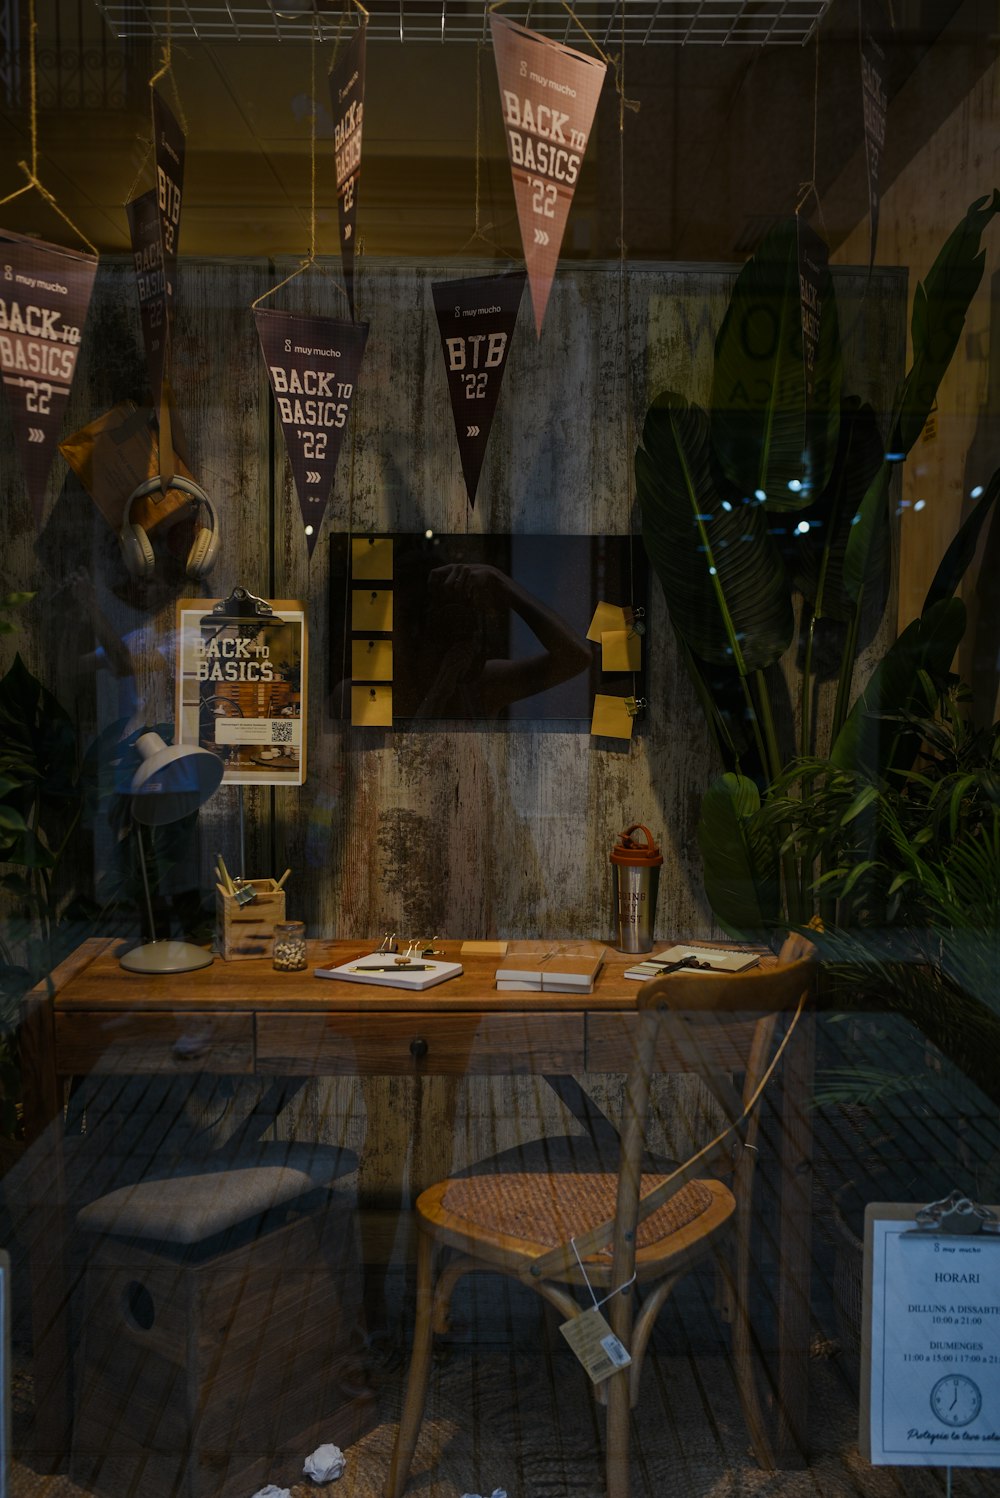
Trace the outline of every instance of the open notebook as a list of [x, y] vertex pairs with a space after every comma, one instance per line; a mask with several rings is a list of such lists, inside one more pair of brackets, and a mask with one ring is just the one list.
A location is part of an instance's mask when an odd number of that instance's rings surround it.
[[686, 958], [696, 959], [701, 966], [679, 969], [696, 973], [705, 971], [735, 973], [751, 968], [759, 963], [759, 954], [746, 951], [737, 951], [721, 948], [681, 945], [677, 945], [653, 954], [625, 970], [624, 977], [640, 981], [654, 977]]

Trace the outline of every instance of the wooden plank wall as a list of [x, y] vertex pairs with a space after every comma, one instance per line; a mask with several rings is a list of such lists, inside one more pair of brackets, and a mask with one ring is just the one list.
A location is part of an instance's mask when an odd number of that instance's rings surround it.
[[[699, 711], [677, 658], [657, 583], [647, 603], [650, 710], [636, 739], [616, 751], [579, 733], [440, 726], [405, 732], [354, 730], [329, 715], [328, 544], [322, 535], [311, 563], [248, 307], [294, 265], [186, 260], [181, 263], [175, 382], [193, 470], [221, 507], [223, 532], [220, 561], [208, 582], [139, 586], [126, 578], [113, 534], [57, 459], [43, 535], [36, 541], [4, 411], [0, 414], [1, 490], [9, 537], [0, 566], [4, 586], [40, 590], [4, 653], [17, 648], [75, 715], [83, 741], [132, 704], [124, 683], [83, 671], [80, 658], [93, 648], [95, 608], [133, 651], [135, 691], [147, 720], [172, 720], [172, 633], [176, 596], [225, 594], [238, 582], [263, 595], [305, 598], [311, 623], [309, 773], [303, 789], [247, 794], [249, 873], [293, 867], [287, 907], [317, 935], [370, 937], [390, 928], [411, 935], [610, 936], [610, 848], [617, 832], [636, 818], [648, 823], [664, 844], [658, 931], [703, 936], [713, 929], [698, 878], [695, 832], [699, 796], [715, 771]], [[707, 401], [714, 338], [735, 273], [731, 267], [641, 265], [622, 282], [617, 265], [576, 265], [559, 272], [539, 344], [525, 295], [474, 513], [466, 504], [431, 297], [431, 280], [483, 272], [482, 263], [359, 264], [359, 315], [372, 324], [352, 422], [328, 510], [329, 529], [623, 533], [637, 530], [630, 463], [650, 396], [667, 385]], [[399, 1144], [412, 1140], [411, 1184], [419, 1185], [450, 1150], [453, 1084], [427, 1090], [418, 1138], [412, 1142], [415, 1088], [398, 1083], [366, 1087], [311, 1085], [299, 1103], [300, 1126], [336, 1136], [378, 1139], [366, 1169], [372, 1190], [399, 1181]], [[128, 260], [103, 260], [65, 432], [145, 388]], [[884, 410], [901, 363], [903, 275], [879, 270], [865, 296], [865, 273], [843, 269], [837, 282], [854, 391]], [[533, 1118], [532, 1133], [559, 1116], [558, 1105], [535, 1098], [536, 1085], [471, 1083], [465, 1103], [470, 1151], [494, 1146], [512, 1118]], [[215, 848], [237, 867], [236, 791], [224, 787], [199, 816], [199, 878], [207, 894]], [[268, 305], [344, 316], [334, 276], [310, 269]], [[98, 870], [108, 849], [98, 833], [92, 860]], [[437, 1140], [423, 1164], [421, 1138]]]

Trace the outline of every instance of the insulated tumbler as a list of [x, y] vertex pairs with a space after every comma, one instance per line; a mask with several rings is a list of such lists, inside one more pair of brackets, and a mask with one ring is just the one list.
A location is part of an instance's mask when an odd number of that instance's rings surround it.
[[[660, 867], [664, 860], [648, 829], [642, 824], [633, 824], [621, 834], [610, 854], [613, 872], [615, 944], [618, 950], [628, 953], [644, 953], [652, 949]], [[645, 841], [638, 841], [632, 836], [641, 832]]]

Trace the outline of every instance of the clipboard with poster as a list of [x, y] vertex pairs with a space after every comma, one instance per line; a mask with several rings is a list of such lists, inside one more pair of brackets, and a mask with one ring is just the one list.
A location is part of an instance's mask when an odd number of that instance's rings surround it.
[[293, 599], [264, 600], [239, 587], [226, 599], [183, 599], [177, 607], [176, 741], [208, 749], [224, 761], [223, 781], [239, 785], [302, 785], [306, 772], [307, 674], [307, 631], [303, 604]]
[[914, 1203], [873, 1203], [866, 1208], [863, 1287], [859, 1445], [862, 1455], [874, 1465], [962, 1467], [1000, 1467], [1000, 1208], [977, 1206], [957, 1194], [925, 1207]]

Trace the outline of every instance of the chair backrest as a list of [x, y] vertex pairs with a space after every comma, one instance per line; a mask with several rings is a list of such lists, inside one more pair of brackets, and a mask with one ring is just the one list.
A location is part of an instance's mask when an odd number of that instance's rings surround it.
[[[817, 966], [809, 955], [783, 961], [786, 953], [797, 949], [786, 944], [777, 960], [765, 958], [760, 966], [738, 974], [687, 973], [680, 971], [646, 981], [637, 992], [638, 1015], [632, 1061], [626, 1087], [615, 1216], [540, 1257], [532, 1266], [532, 1275], [541, 1278], [572, 1268], [576, 1262], [613, 1245], [613, 1283], [626, 1283], [633, 1274], [637, 1225], [697, 1175], [711, 1172], [705, 1160], [722, 1141], [714, 1138], [640, 1201], [641, 1175], [652, 1076], [658, 1071], [658, 1042], [666, 1042], [672, 1068], [697, 1073], [706, 1081], [728, 1118], [727, 1139], [740, 1136], [736, 1133], [770, 1073], [773, 1036], [780, 1013], [803, 1008], [812, 989]], [[746, 1073], [742, 1096], [732, 1089], [731, 1073]], [[797, 950], [814, 951], [807, 940]]]

